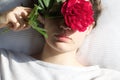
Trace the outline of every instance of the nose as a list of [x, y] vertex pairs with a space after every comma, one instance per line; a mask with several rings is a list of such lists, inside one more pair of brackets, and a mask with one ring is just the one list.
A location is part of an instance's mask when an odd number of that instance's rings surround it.
[[60, 25], [59, 29], [60, 28], [62, 30], [66, 30], [64, 31], [68, 30], [71, 30], [71, 28], [67, 26], [64, 19], [63, 18], [60, 22], [59, 26]]
[[60, 25], [60, 28], [64, 30], [71, 30], [71, 28], [65, 25]]

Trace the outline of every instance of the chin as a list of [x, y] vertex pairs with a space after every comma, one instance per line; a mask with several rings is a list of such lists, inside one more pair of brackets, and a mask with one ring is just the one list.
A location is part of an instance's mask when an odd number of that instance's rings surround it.
[[75, 50], [75, 46], [72, 44], [62, 43], [56, 42], [58, 43], [54, 43], [50, 46], [55, 50], [61, 52], [66, 52], [70, 51]]
[[77, 48], [78, 44], [77, 46], [73, 41], [63, 41], [51, 39], [46, 39], [46, 42], [50, 49], [51, 47], [53, 51], [54, 49], [55, 51], [63, 53], [63, 52], [67, 52], [76, 50], [78, 47]]

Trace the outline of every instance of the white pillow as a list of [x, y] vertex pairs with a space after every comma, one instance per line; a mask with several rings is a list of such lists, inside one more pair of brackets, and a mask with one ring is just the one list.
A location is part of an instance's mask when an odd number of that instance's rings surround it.
[[[35, 53], [39, 53], [41, 50], [41, 46], [43, 46], [43, 44], [42, 44], [44, 40], [43, 39], [41, 35], [37, 32], [31, 29], [23, 31], [17, 32], [10, 31], [5, 33], [2, 33], [1, 35], [2, 29], [0, 29], [0, 48], [3, 48], [11, 50], [16, 52], [20, 52], [28, 54]], [[31, 6], [32, 0], [0, 0], [0, 12], [3, 12], [13, 8], [17, 6], [20, 6], [21, 4], [25, 6]]]
[[27, 6], [31, 6], [32, 0], [0, 0], [0, 13], [4, 11], [6, 11], [13, 8], [17, 6], [22, 6], [20, 5]]
[[80, 61], [87, 65], [92, 64], [97, 64], [103, 67], [111, 68], [113, 69], [120, 70], [120, 61], [119, 63], [120, 57], [120, 0], [102, 0], [102, 6], [103, 8], [102, 13], [99, 20], [98, 19], [98, 24], [91, 34], [87, 37], [87, 39], [82, 47], [80, 51], [80, 58], [79, 56]]
[[[41, 48], [43, 45], [44, 40], [40, 34], [41, 33], [39, 33], [32, 29], [27, 30], [18, 32], [15, 32], [11, 31], [0, 34], [0, 48], [3, 48], [14, 51], [15, 52], [23, 53], [27, 54], [38, 53], [43, 49]], [[0, 31], [1, 33], [1, 29]]]

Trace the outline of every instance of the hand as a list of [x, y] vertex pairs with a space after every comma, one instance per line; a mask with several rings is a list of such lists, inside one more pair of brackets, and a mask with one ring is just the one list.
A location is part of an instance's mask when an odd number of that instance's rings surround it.
[[5, 19], [4, 20], [5, 22], [4, 23], [11, 29], [15, 31], [20, 31], [21, 30], [28, 29], [29, 28], [27, 19], [29, 14], [30, 14], [31, 10], [32, 9], [25, 7], [20, 7], [22, 6], [18, 7], [17, 7], [12, 10], [9, 11], [3, 14]]

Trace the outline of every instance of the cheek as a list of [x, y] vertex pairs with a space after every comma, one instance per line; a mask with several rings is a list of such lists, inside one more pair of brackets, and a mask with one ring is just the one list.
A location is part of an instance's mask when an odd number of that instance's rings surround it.
[[75, 44], [76, 47], [80, 47], [82, 44], [86, 36], [83, 32], [81, 33], [82, 32], [78, 32], [73, 35], [73, 40]]
[[51, 33], [53, 33], [57, 31], [57, 27], [58, 27], [55, 23], [49, 22], [45, 24], [45, 29], [46, 29], [48, 34]]

